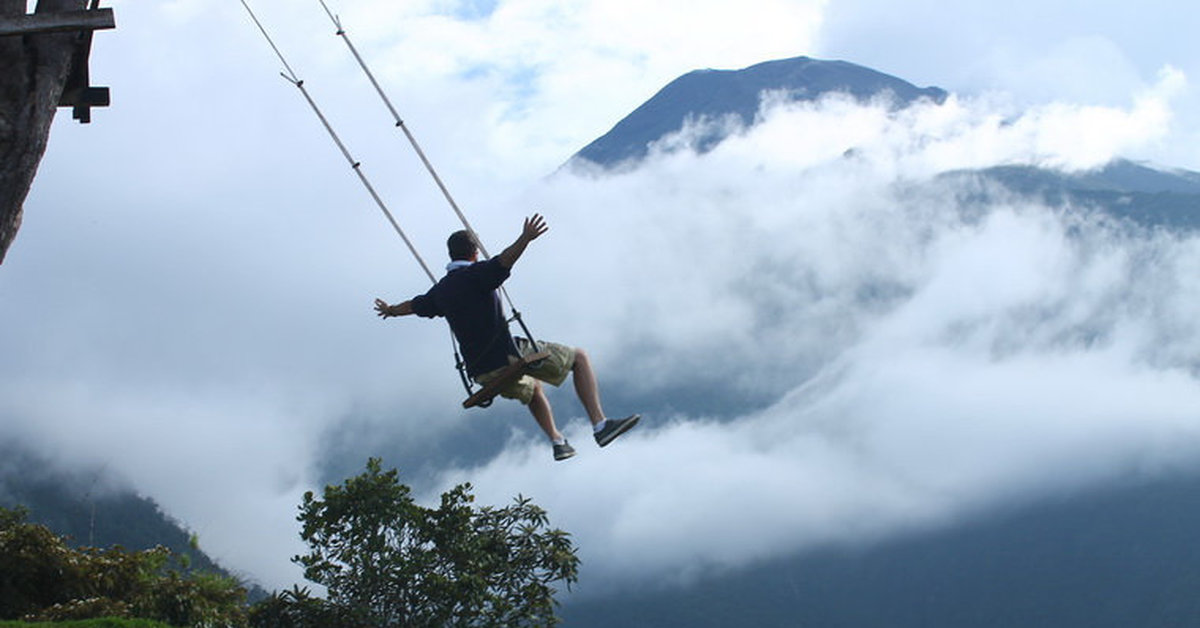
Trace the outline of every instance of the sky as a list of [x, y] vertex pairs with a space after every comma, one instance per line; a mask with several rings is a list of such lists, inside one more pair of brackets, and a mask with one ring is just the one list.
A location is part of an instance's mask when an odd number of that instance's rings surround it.
[[[95, 35], [91, 81], [112, 88], [112, 103], [81, 126], [61, 111], [0, 279], [0, 431], [75, 466], [105, 468], [198, 533], [202, 547], [221, 563], [274, 589], [301, 581], [289, 558], [302, 550], [294, 517], [303, 492], [320, 486], [335, 442], [354, 468], [392, 442], [406, 452], [455, 452], [455, 440], [476, 429], [503, 440], [485, 455], [383, 462], [427, 471], [411, 481], [427, 500], [465, 480], [486, 504], [528, 495], [574, 536], [584, 560], [582, 591], [685, 583], [707, 574], [830, 544], [867, 542], [948, 525], [995, 508], [1119, 480], [1187, 471], [1200, 449], [1199, 237], [1127, 230], [1091, 216], [1001, 199], [981, 214], [960, 212], [958, 190], [932, 181], [944, 171], [1018, 162], [1079, 171], [1119, 156], [1200, 171], [1200, 60], [1190, 45], [1200, 8], [1177, 2], [1144, 3], [746, 0], [732, 14], [723, 2], [334, 0], [330, 4], [491, 251], [499, 251], [519, 233], [522, 216], [541, 210], [552, 229], [524, 255], [508, 287], [539, 335], [588, 348], [615, 416], [639, 410], [629, 400], [653, 400], [658, 411], [608, 449], [596, 449], [569, 389], [552, 394], [561, 426], [581, 455], [559, 464], [519, 406], [464, 413], [444, 327], [424, 320], [377, 320], [372, 299], [401, 300], [425, 290], [429, 281], [376, 208], [238, 1], [112, 1], [119, 28]], [[673, 78], [697, 68], [731, 69], [797, 55], [846, 60], [956, 94], [946, 104], [898, 113], [834, 98], [807, 106], [765, 101], [759, 124], [704, 155], [663, 151], [630, 172], [598, 178], [559, 167]], [[427, 261], [437, 270], [456, 220], [355, 64], [318, 1], [255, 0], [249, 3]], [[708, 411], [663, 395], [698, 389], [756, 403]]]

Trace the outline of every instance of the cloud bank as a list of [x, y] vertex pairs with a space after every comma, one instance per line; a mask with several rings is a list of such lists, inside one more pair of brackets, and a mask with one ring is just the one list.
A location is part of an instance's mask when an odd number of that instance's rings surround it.
[[[335, 7], [492, 250], [515, 238], [523, 214], [546, 212], [553, 231], [528, 252], [510, 288], [540, 334], [589, 348], [616, 414], [634, 399], [662, 406], [631, 438], [557, 466], [520, 407], [462, 414], [445, 331], [426, 322], [378, 322], [369, 310], [373, 297], [403, 298], [424, 290], [424, 278], [367, 199], [236, 3], [115, 1], [119, 30], [98, 35], [91, 60], [94, 82], [113, 86], [114, 103], [84, 128], [61, 116], [27, 205], [24, 228], [0, 272], [0, 435], [26, 440], [67, 462], [105, 466], [189, 525], [217, 560], [277, 588], [297, 581], [295, 508], [304, 490], [320, 485], [331, 440], [345, 441], [355, 464], [398, 441], [409, 451], [456, 451], [462, 432], [513, 432], [512, 444], [489, 459], [386, 460], [404, 469], [417, 463], [442, 474], [415, 479], [432, 496], [460, 478], [473, 480], [487, 502], [531, 495], [580, 541], [590, 582], [677, 579], [829, 542], [857, 542], [947, 522], [992, 505], [1128, 474], [1169, 472], [1194, 450], [1197, 243], [1193, 236], [1130, 231], [1079, 211], [1060, 215], [1015, 199], [968, 210], [935, 176], [946, 170], [1014, 163], [1085, 169], [1117, 154], [1195, 155], [1193, 67], [1166, 44], [1073, 32], [1058, 36], [958, 10], [954, 42], [913, 27], [946, 6], [899, 15], [878, 3], [760, 1], [731, 13], [724, 3], [657, 4], [633, 10], [614, 2], [345, 2]], [[841, 58], [964, 93], [945, 105], [894, 114], [834, 98], [808, 107], [766, 101], [761, 123], [703, 156], [663, 150], [635, 171], [606, 178], [546, 174], [677, 75], [702, 67], [734, 68], [796, 54]], [[315, 5], [263, 0], [253, 5], [428, 259], [436, 262], [455, 222]], [[1092, 77], [1112, 67], [1116, 88], [1055, 98], [1042, 80], [1062, 66]], [[568, 391], [555, 396], [562, 422], [578, 445], [589, 438]], [[683, 402], [719, 398], [753, 402], [738, 411]], [[866, 29], [855, 15], [893, 26], [888, 36]], [[1042, 74], [1017, 71], [1051, 56]], [[687, 145], [687, 132], [663, 145]]]
[[[562, 173], [529, 194], [551, 208], [553, 232], [518, 273], [520, 281], [556, 289], [537, 291], [531, 311], [547, 314], [581, 344], [606, 348], [600, 371], [610, 382], [670, 407], [654, 390], [765, 391], [772, 403], [737, 414], [657, 414], [609, 450], [582, 449], [580, 458], [547, 470], [548, 448], [542, 441], [520, 439], [489, 463], [448, 472], [445, 481], [470, 480], [491, 500], [519, 493], [533, 497], [575, 535], [594, 581], [638, 586], [653, 581], [685, 582], [711, 568], [727, 568], [831, 543], [862, 543], [979, 515], [989, 509], [1112, 481], [1192, 470], [1200, 442], [1200, 329], [1189, 314], [1200, 304], [1200, 237], [1135, 229], [1082, 206], [1061, 212], [1014, 197], [982, 207], [935, 175], [953, 168], [1023, 163], [1079, 169], [1101, 165], [1119, 151], [1163, 137], [1169, 104], [1149, 95], [1129, 110], [1055, 105], [1006, 119], [984, 101], [954, 100], [897, 114], [835, 98], [811, 105], [766, 104], [759, 125], [702, 157], [689, 152], [658, 153], [634, 172], [599, 178]], [[578, 443], [591, 440], [576, 410], [567, 435]]]

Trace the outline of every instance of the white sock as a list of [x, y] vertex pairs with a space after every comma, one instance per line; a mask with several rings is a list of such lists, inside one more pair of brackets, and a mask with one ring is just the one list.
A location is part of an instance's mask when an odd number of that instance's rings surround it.
[[603, 430], [607, 423], [607, 419], [604, 419], [598, 423], [594, 424], [593, 427], [594, 433], [597, 433]]
[[559, 445], [559, 446], [567, 444], [566, 443], [566, 439], [564, 438], [561, 438], [557, 439], [552, 439], [552, 443], [555, 445]]

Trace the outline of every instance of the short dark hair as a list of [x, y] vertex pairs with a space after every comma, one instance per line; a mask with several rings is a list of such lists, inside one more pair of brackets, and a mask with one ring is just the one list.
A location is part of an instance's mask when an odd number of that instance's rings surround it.
[[448, 252], [451, 260], [469, 260], [476, 254], [478, 247], [472, 234], [466, 230], [460, 230], [451, 234], [447, 241]]

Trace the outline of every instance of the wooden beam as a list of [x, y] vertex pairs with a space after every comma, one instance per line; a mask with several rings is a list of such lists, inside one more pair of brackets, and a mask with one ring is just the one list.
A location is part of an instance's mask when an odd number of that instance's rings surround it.
[[110, 95], [108, 87], [87, 87], [72, 96], [75, 101], [66, 103], [60, 101], [60, 106], [73, 106], [73, 118], [84, 124], [90, 123], [90, 107], [108, 107], [110, 103]]
[[93, 10], [69, 11], [57, 13], [40, 13], [12, 16], [0, 16], [0, 36], [9, 36], [56, 32], [89, 31], [111, 29], [116, 27], [114, 15], [111, 7]]

